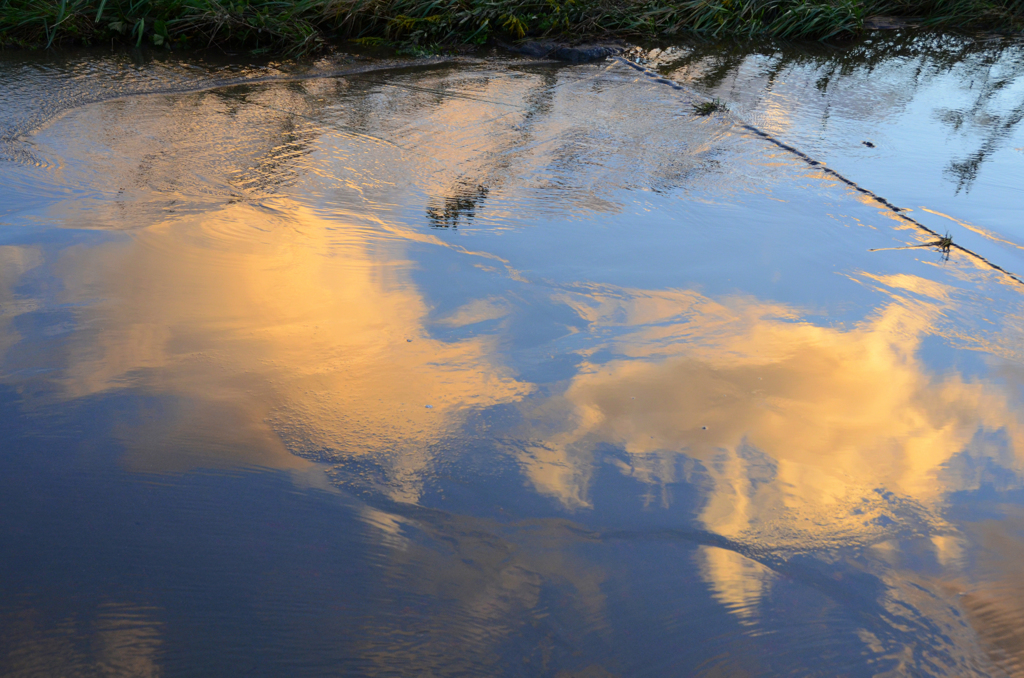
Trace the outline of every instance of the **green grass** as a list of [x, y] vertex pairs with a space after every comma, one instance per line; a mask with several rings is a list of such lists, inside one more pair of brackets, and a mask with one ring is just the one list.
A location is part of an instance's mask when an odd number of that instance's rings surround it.
[[32, 48], [115, 43], [175, 48], [216, 46], [297, 55], [313, 53], [342, 38], [389, 45], [430, 46], [482, 44], [496, 38], [509, 41], [531, 37], [573, 39], [615, 36], [636, 39], [663, 39], [692, 34], [712, 39], [736, 37], [770, 37], [786, 39], [822, 39], [852, 37], [863, 30], [863, 18], [876, 14], [919, 17], [924, 25], [944, 28], [1018, 30], [1024, 27], [1024, 0], [393, 0], [0, 0], [0, 46]]

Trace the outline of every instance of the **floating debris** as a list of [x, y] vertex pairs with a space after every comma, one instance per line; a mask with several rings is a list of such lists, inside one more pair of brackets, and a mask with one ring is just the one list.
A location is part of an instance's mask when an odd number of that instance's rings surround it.
[[934, 241], [917, 245], [913, 245], [900, 247], [868, 249], [869, 252], [915, 249], [932, 247], [936, 247], [942, 252], [944, 260], [948, 261], [950, 255], [951, 249], [954, 245], [951, 235], [947, 232], [945, 236], [939, 237], [939, 239]]
[[721, 102], [718, 98], [711, 99], [713, 100], [693, 104], [693, 110], [695, 115], [702, 116], [708, 116], [717, 112], [726, 112], [729, 110], [727, 105]]

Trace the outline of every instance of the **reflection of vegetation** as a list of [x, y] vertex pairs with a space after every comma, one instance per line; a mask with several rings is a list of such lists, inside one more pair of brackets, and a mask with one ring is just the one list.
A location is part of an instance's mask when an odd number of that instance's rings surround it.
[[0, 0], [0, 44], [49, 47], [56, 44], [105, 42], [114, 39], [137, 45], [145, 43], [157, 46], [186, 42], [196, 45], [224, 44], [305, 54], [322, 48], [330, 36], [381, 38], [415, 44], [484, 43], [496, 35], [509, 39], [554, 35], [571, 38], [612, 33], [646, 38], [673, 37], [688, 33], [710, 37], [767, 36], [790, 39], [850, 36], [862, 32], [866, 16], [882, 14], [923, 17], [924, 25], [966, 28], [1015, 29], [1024, 24], [1024, 7], [1019, 0], [747, 0], [491, 0], [238, 0], [62, 0], [58, 3], [35, 0]]
[[902, 32], [890, 32], [886, 38], [860, 41], [840, 50], [815, 44], [781, 45], [768, 41], [744, 44], [696, 44], [685, 50], [669, 50], [657, 56], [663, 70], [671, 70], [677, 80], [689, 82], [709, 92], [722, 87], [753, 58], [766, 80], [765, 89], [770, 89], [783, 75], [796, 69], [812, 69], [818, 73], [812, 82], [822, 96], [841, 89], [850, 78], [868, 75], [897, 64], [905, 75], [899, 85], [894, 104], [911, 99], [918, 88], [937, 78], [953, 76], [960, 84], [959, 93], [968, 95], [973, 102], [961, 109], [940, 111], [937, 118], [953, 132], [982, 138], [978, 148], [964, 158], [950, 160], [945, 172], [957, 185], [957, 190], [969, 191], [983, 164], [1008, 141], [1024, 117], [1024, 98], [1017, 94], [1018, 101], [1008, 106], [1004, 103], [1024, 75], [1024, 46], [1018, 41], [989, 40], [983, 41], [950, 34], [925, 34]]
[[[781, 74], [796, 67], [813, 68], [821, 72], [816, 84], [821, 93], [834, 88], [841, 79], [860, 73], [870, 73], [883, 66], [896, 62], [916, 62], [918, 79], [909, 85], [921, 84], [934, 74], [947, 73], [959, 65], [972, 64], [991, 67], [999, 62], [1004, 88], [1023, 67], [1021, 43], [1012, 41], [982, 41], [952, 34], [925, 34], [910, 32], [891, 32], [883, 39], [864, 40], [849, 44], [840, 49], [814, 43], [794, 44], [780, 44], [769, 40], [744, 43], [693, 43], [684, 50], [670, 50], [658, 59], [674, 70], [690, 70], [694, 74], [690, 81], [708, 90], [720, 86], [750, 57], [759, 57], [766, 60], [761, 69], [771, 83], [777, 80]], [[972, 72], [967, 82], [978, 77], [978, 72]]]
[[452, 195], [446, 196], [440, 206], [433, 205], [427, 207], [427, 215], [432, 227], [437, 228], [456, 228], [461, 221], [468, 223], [474, 219], [476, 211], [488, 194], [488, 188], [482, 185], [470, 186], [459, 184]]
[[[980, 167], [988, 157], [998, 150], [1004, 140], [1008, 140], [1012, 131], [1024, 118], [1024, 100], [1003, 116], [986, 115], [990, 120], [982, 143], [977, 150], [964, 159], [951, 161], [945, 172], [957, 181], [957, 190], [968, 191], [978, 175]], [[1005, 83], [998, 83], [992, 91], [980, 93], [972, 112], [976, 114], [993, 98], [997, 91], [1002, 89]], [[1020, 62], [1014, 64], [1019, 66]]]
[[[266, 194], [274, 192], [294, 182], [298, 175], [296, 168], [310, 151], [310, 147], [321, 131], [318, 126], [289, 111], [281, 111], [261, 105], [258, 95], [261, 89], [243, 86], [221, 91], [217, 95], [237, 105], [227, 109], [226, 114], [233, 117], [244, 106], [262, 107], [269, 114], [264, 118], [267, 128], [262, 138], [265, 148], [254, 148], [248, 166], [238, 168], [232, 181], [233, 185], [247, 192]], [[291, 83], [287, 87], [293, 94], [301, 96], [301, 90]], [[308, 102], [317, 107], [324, 107], [323, 102]]]
[[711, 99], [713, 100], [693, 104], [693, 109], [695, 114], [701, 116], [707, 116], [717, 112], [724, 112], [728, 111], [727, 105], [721, 102], [718, 98]]

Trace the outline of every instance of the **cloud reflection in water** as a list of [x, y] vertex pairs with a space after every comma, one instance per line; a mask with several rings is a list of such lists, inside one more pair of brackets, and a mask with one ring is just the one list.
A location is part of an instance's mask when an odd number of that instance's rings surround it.
[[[101, 126], [110, 151], [63, 175], [90, 187], [88, 195], [26, 218], [79, 229], [73, 243], [0, 249], [0, 304], [15, 311], [0, 317], [3, 381], [40, 412], [130, 392], [136, 409], [112, 413], [112, 433], [130, 470], [161, 474], [242, 465], [309, 471], [308, 459], [327, 464], [336, 483], [367, 498], [357, 513], [378, 541], [369, 552], [387, 592], [357, 651], [375, 668], [426, 665], [449, 653], [467, 672], [502, 665], [502, 644], [520, 640], [530, 660], [548, 660], [558, 647], [605, 647], [633, 622], [668, 636], [716, 607], [731, 615], [727, 644], [752, 642], [795, 581], [857, 622], [856, 637], [871, 654], [896, 665], [930, 623], [941, 629], [921, 642], [951, 668], [970, 665], [973, 640], [954, 634], [950, 613], [937, 602], [917, 602], [921, 615], [896, 608], [918, 595], [908, 581], [952, 597], [981, 577], [964, 604], [978, 632], [1013, 661], [1020, 647], [996, 633], [1019, 615], [1010, 571], [998, 559], [1017, 552], [1018, 536], [949, 517], [954, 494], [979, 491], [993, 473], [1002, 476], [1001, 490], [1019, 489], [1020, 400], [1008, 382], [929, 362], [933, 340], [985, 351], [993, 362], [1015, 355], [1015, 306], [994, 330], [982, 331], [977, 300], [963, 290], [992, 282], [970, 267], [944, 269], [866, 259], [858, 231], [857, 268], [842, 270], [856, 321], [833, 324], [782, 292], [734, 283], [730, 294], [680, 286], [673, 270], [649, 286], [608, 283], [617, 268], [586, 261], [587, 241], [564, 242], [581, 259], [574, 270], [504, 243], [534, 215], [579, 222], [594, 215], [632, 227], [634, 215], [676, 195], [673, 209], [735, 210], [753, 232], [768, 210], [730, 201], [747, 184], [763, 194], [792, 183], [813, 233], [838, 202], [867, 222], [878, 215], [802, 165], [757, 149], [727, 127], [682, 120], [669, 131], [635, 122], [630, 100], [648, 96], [648, 118], [669, 117], [679, 102], [606, 68], [582, 78], [551, 73], [426, 73], [414, 89], [343, 80], [119, 102], [68, 116], [64, 133]], [[730, 153], [746, 159], [742, 176], [719, 188], [712, 179]], [[562, 353], [561, 372], [527, 369], [541, 352]], [[908, 546], [925, 550], [932, 570], [907, 563]], [[993, 554], [981, 575], [971, 569], [971, 553]], [[695, 576], [708, 601], [686, 598]], [[480, 288], [457, 283], [482, 270]], [[797, 276], [815, 257], [792, 258]], [[664, 604], [658, 616], [633, 600]], [[779, 220], [795, 207], [778, 198]], [[648, 199], [642, 210], [622, 196]], [[398, 592], [417, 603], [398, 607]]]
[[[699, 461], [715, 484], [700, 517], [710, 530], [729, 537], [770, 529], [769, 540], [779, 546], [823, 546], [832, 540], [873, 539], [908, 506], [891, 506], [889, 491], [924, 508], [938, 509], [947, 491], [963, 488], [943, 471], [956, 455], [992, 455], [976, 442], [983, 431], [1003, 431], [1010, 450], [1020, 449], [1024, 439], [1016, 402], [1003, 390], [950, 373], [935, 376], [921, 363], [920, 348], [948, 303], [945, 290], [932, 283], [905, 277], [888, 282], [936, 294], [932, 300], [897, 296], [849, 331], [810, 324], [790, 308], [741, 298], [717, 303], [693, 292], [643, 292], [572, 299], [596, 335], [608, 324], [630, 328], [605, 347], [620, 357], [601, 363], [584, 363], [561, 397], [575, 424], [572, 428], [546, 437], [544, 445], [522, 458], [536, 487], [570, 506], [590, 506], [587, 489], [594, 445], [610, 443], [623, 448], [630, 456], [622, 471], [662, 489], [658, 501], [664, 506], [672, 501], [668, 488], [686, 472], [683, 458]], [[1020, 460], [999, 451], [998, 461], [1016, 471]]]

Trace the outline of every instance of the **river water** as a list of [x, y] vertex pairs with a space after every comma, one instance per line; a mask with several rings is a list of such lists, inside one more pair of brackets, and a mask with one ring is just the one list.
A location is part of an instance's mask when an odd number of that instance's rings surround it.
[[[246, 65], [169, 55], [0, 55], [0, 676], [775, 676], [1024, 676], [1024, 232], [1024, 44], [893, 32], [840, 48], [682, 46], [636, 54], [647, 74], [618, 59], [576, 66], [495, 56], [410, 63], [347, 59]], [[693, 103], [718, 96], [730, 111], [696, 117]], [[933, 233], [953, 238], [947, 259]]]

